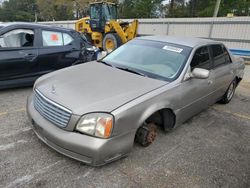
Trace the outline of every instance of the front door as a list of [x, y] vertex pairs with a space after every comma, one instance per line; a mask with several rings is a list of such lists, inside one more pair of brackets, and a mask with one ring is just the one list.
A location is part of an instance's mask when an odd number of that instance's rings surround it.
[[39, 67], [37, 62], [38, 50], [35, 43], [36, 39], [36, 35], [34, 30], [30, 29], [16, 29], [6, 32], [0, 36], [0, 81], [6, 80], [10, 80], [24, 78], [33, 76], [37, 74], [39, 70]]
[[[213, 76], [210, 73], [209, 78], [205, 79], [203, 79], [191, 78], [185, 81], [184, 80], [178, 88], [179, 92], [178, 90], [177, 92], [180, 97], [178, 115], [177, 123], [181, 123], [185, 121], [196, 114], [205, 109], [212, 103], [211, 98], [212, 100], [212, 95], [214, 84], [212, 80]], [[196, 68], [201, 68], [209, 70], [211, 69], [212, 65], [211, 56], [210, 58], [209, 50], [207, 46], [205, 46], [196, 50], [191, 63], [190, 65], [191, 71]]]

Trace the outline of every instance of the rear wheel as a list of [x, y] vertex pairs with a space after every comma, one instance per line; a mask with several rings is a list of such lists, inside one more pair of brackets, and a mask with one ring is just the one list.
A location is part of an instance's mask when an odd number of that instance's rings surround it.
[[122, 45], [122, 41], [120, 37], [119, 37], [117, 33], [109, 33], [107, 34], [106, 34], [103, 40], [103, 47], [104, 51], [110, 52], [114, 50], [120, 46]]
[[157, 126], [155, 124], [151, 123], [147, 124], [146, 124], [140, 127], [137, 131], [135, 141], [145, 147], [146, 147], [153, 143], [156, 137], [157, 133], [156, 130], [157, 132]]
[[226, 92], [220, 102], [224, 104], [225, 104], [229, 103], [232, 99], [234, 95], [237, 84], [236, 80], [233, 80]]

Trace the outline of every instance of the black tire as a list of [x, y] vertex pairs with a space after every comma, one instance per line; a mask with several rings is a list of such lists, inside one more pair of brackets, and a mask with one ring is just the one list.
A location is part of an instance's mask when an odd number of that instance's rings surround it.
[[233, 80], [229, 86], [226, 92], [223, 96], [221, 100], [219, 102], [223, 104], [225, 104], [229, 103], [232, 99], [234, 95], [237, 84], [237, 81], [235, 80]]
[[164, 131], [169, 132], [174, 128], [175, 124], [175, 117], [171, 111], [169, 110], [164, 110], [163, 112], [162, 110], [161, 116], [162, 114], [163, 124]]
[[[114, 50], [120, 46], [122, 45], [122, 41], [118, 34], [116, 33], [107, 33], [104, 38], [103, 41], [103, 50], [106, 51], [110, 52]], [[113, 48], [108, 48], [106, 44], [109, 42], [107, 41], [112, 41], [113, 43]]]

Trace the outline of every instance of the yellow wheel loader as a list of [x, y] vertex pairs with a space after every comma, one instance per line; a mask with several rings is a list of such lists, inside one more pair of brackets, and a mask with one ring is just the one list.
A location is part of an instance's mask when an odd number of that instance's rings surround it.
[[77, 21], [76, 26], [76, 30], [84, 35], [87, 40], [97, 47], [109, 52], [115, 49], [121, 45], [136, 37], [137, 33], [138, 24], [138, 20], [134, 20], [134, 21], [130, 23], [128, 22], [124, 22], [117, 20], [117, 5], [113, 3], [107, 2], [96, 2], [90, 4], [90, 11], [89, 9], [90, 16], [81, 19]]

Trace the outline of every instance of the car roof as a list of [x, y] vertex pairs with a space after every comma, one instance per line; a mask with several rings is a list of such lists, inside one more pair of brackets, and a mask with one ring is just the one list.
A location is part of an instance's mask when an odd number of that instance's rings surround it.
[[139, 37], [136, 39], [151, 40], [151, 41], [166, 42], [176, 44], [177, 44], [194, 48], [195, 47], [204, 45], [213, 44], [222, 44], [222, 43], [215, 41], [207, 39], [199, 38], [189, 37], [185, 37], [167, 36], [141, 36], [143, 37]]
[[71, 29], [60, 27], [55, 26], [51, 25], [46, 25], [37, 23], [27, 22], [11, 22], [7, 23], [2, 23], [1, 22], [0, 27], [4, 28], [3, 27], [15, 26], [22, 27], [31, 27], [49, 29], [49, 28], [52, 29], [50, 28], [58, 29], [64, 31], [71, 31], [74, 29]]

